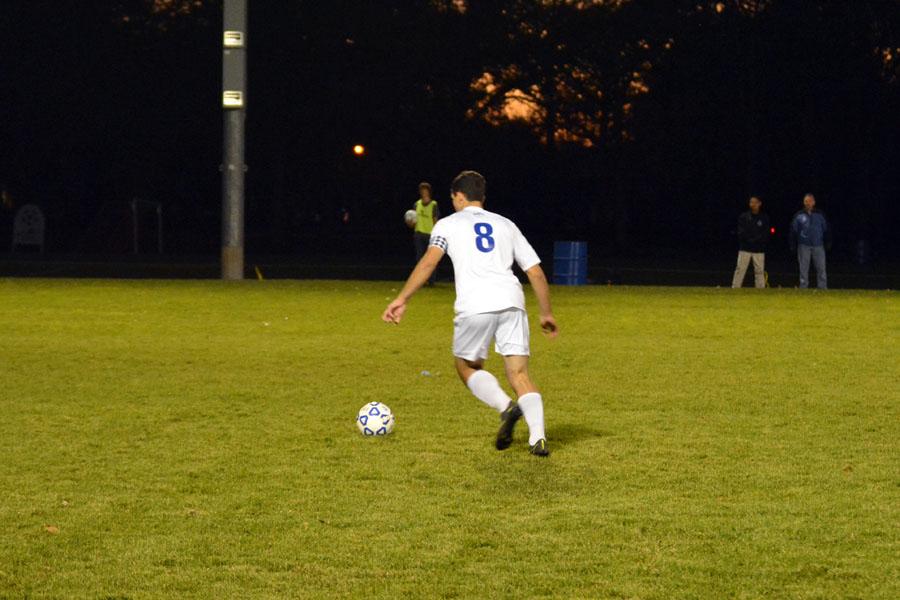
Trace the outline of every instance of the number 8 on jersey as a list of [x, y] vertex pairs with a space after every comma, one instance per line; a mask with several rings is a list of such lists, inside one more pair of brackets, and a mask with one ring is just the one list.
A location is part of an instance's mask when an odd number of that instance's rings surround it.
[[493, 228], [491, 224], [483, 222], [479, 222], [474, 225], [474, 230], [476, 234], [476, 245], [478, 250], [485, 253], [491, 252], [495, 246], [495, 241], [491, 234], [493, 233]]

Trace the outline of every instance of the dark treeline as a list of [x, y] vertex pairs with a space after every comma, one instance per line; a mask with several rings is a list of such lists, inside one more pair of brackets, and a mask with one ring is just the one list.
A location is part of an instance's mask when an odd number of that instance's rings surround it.
[[[849, 256], [858, 239], [868, 240], [882, 257], [900, 255], [900, 144], [900, 1], [781, 0], [572, 2], [332, 1], [250, 1], [250, 87], [248, 121], [248, 252], [303, 253], [334, 240], [402, 234], [401, 212], [414, 201], [418, 181], [431, 180], [446, 212], [448, 180], [462, 168], [476, 168], [488, 176], [491, 207], [515, 218], [536, 238], [582, 237], [596, 250], [624, 255], [679, 249], [698, 253], [732, 248], [734, 220], [750, 194], [760, 195], [778, 228], [784, 228], [806, 192], [814, 192], [836, 227], [837, 250]], [[40, 203], [49, 217], [51, 252], [126, 252], [131, 238], [126, 204], [135, 196], [164, 204], [166, 250], [180, 254], [215, 253], [219, 242], [221, 135], [220, 84], [221, 2], [142, 1], [96, 2], [11, 0], [0, 9], [0, 184], [6, 193], [0, 209], [1, 235], [7, 240], [13, 207], [29, 202]], [[357, 142], [368, 149], [362, 158], [350, 152]]]

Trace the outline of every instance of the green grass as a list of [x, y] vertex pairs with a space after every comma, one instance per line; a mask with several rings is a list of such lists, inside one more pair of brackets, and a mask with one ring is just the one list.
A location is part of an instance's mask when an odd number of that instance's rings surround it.
[[[0, 280], [0, 597], [119, 598], [423, 598], [899, 598], [900, 590], [900, 301], [896, 293], [627, 288], [554, 288], [562, 335], [558, 340], [533, 339], [533, 376], [543, 390], [552, 456], [544, 461], [527, 455], [523, 426], [512, 449], [500, 454], [491, 447], [498, 418], [456, 381], [450, 354], [452, 291], [447, 285], [421, 292], [400, 327], [383, 325], [378, 316], [398, 284], [342, 282], [135, 282]], [[364, 439], [352, 423], [358, 407], [371, 399], [387, 402], [397, 414], [397, 430], [387, 439]]]

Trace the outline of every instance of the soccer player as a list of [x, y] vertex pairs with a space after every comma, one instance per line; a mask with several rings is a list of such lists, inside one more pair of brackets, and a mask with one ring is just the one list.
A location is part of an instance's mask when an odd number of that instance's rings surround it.
[[[421, 182], [418, 187], [420, 197], [413, 206], [417, 216], [414, 232], [414, 244], [417, 262], [423, 257], [428, 247], [432, 230], [434, 226], [440, 218], [440, 212], [438, 204], [432, 197], [432, 185], [427, 182]], [[429, 287], [435, 283], [435, 277], [433, 273], [428, 282]]]
[[[464, 171], [452, 181], [451, 197], [456, 213], [437, 222], [432, 232], [429, 247], [398, 295], [387, 307], [381, 317], [385, 322], [399, 324], [414, 293], [424, 285], [446, 252], [454, 265], [456, 293], [453, 348], [457, 371], [463, 382], [477, 398], [500, 413], [501, 424], [496, 439], [496, 448], [502, 451], [511, 445], [515, 423], [523, 416], [528, 426], [530, 452], [537, 456], [549, 456], [545, 435], [542, 397], [528, 374], [529, 329], [522, 286], [511, 268], [514, 260], [526, 274], [538, 300], [541, 327], [548, 336], [555, 337], [559, 332], [551, 307], [548, 283], [537, 255], [515, 224], [507, 218], [485, 210], [485, 179], [476, 171]], [[515, 402], [505, 393], [494, 376], [483, 368], [491, 340], [495, 341], [495, 351], [503, 356], [507, 378], [518, 398]]]

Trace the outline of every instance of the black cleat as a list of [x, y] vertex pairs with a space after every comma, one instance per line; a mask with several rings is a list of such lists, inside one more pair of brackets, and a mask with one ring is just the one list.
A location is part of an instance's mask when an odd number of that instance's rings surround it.
[[517, 402], [511, 402], [507, 409], [502, 412], [500, 416], [501, 421], [501, 425], [498, 431], [496, 439], [496, 446], [497, 450], [505, 450], [512, 444], [513, 438], [513, 431], [516, 423], [522, 416], [522, 411]]
[[537, 456], [546, 457], [550, 455], [550, 453], [546, 445], [546, 440], [542, 438], [543, 439], [538, 440], [535, 444], [530, 446], [530, 454]]

